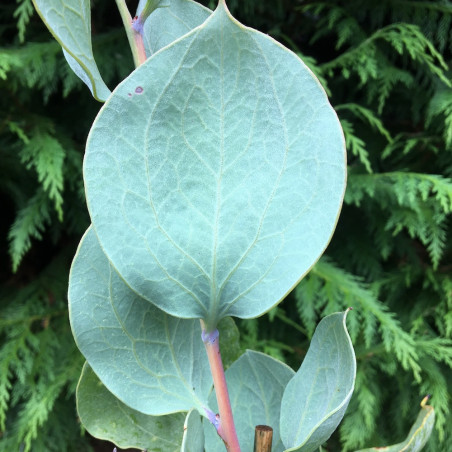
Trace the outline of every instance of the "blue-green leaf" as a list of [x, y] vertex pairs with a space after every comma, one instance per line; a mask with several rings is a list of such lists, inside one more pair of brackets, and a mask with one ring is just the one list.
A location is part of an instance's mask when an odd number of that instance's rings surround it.
[[327, 246], [337, 220], [345, 186], [345, 153], [343, 136], [338, 119], [319, 83], [298, 57], [266, 35], [244, 27], [232, 18], [221, 0], [217, 10], [199, 27], [155, 54], [119, 85], [98, 116], [89, 135], [84, 165], [84, 173], [89, 211], [101, 245], [111, 263], [132, 289], [170, 314], [187, 318], [203, 318], [212, 330], [220, 319], [228, 315], [247, 318], [262, 314], [281, 300], [313, 265]]
[[192, 409], [187, 415], [184, 426], [184, 432], [182, 446], [179, 452], [204, 452], [204, 434], [202, 426], [201, 418], [198, 412]]
[[93, 96], [100, 101], [104, 101], [110, 96], [110, 91], [102, 79], [94, 59], [91, 40], [91, 21], [90, 0], [33, 0], [36, 9], [44, 22], [50, 31], [63, 48], [64, 55], [68, 63], [77, 76], [89, 87]]
[[319, 323], [314, 334], [307, 354], [299, 370], [287, 385], [282, 399], [280, 424], [282, 439], [287, 451], [313, 452], [319, 448], [331, 435], [337, 427], [343, 416], [353, 392], [356, 373], [356, 362], [353, 347], [345, 324], [347, 312], [328, 315]]
[[[245, 354], [240, 357], [226, 372], [226, 376], [235, 423], [240, 445], [243, 451], [253, 451], [254, 431], [256, 425], [267, 425], [273, 428], [273, 452], [281, 452], [285, 449], [280, 439], [279, 424], [280, 412], [282, 395], [287, 384], [294, 375], [294, 371], [284, 364], [264, 354], [248, 350]], [[205, 418], [204, 423], [204, 429], [206, 437], [206, 450], [210, 452], [224, 452], [224, 444], [218, 436], [213, 426]], [[215, 412], [217, 408], [215, 393], [209, 397], [209, 404]]]
[[108, 391], [86, 362], [77, 387], [77, 411], [83, 425], [90, 434], [97, 438], [110, 441], [122, 448], [135, 448], [153, 450], [157, 450], [161, 452], [179, 452], [182, 442], [183, 435], [184, 413], [177, 413], [165, 416], [149, 416], [133, 410], [121, 402]]
[[[170, 0], [169, 6], [161, 7], [154, 10], [144, 24], [143, 36], [143, 40], [147, 56], [149, 57], [162, 48], [170, 44], [177, 39], [183, 36], [204, 22], [211, 15], [211, 11], [193, 0]], [[145, 4], [143, 0], [139, 5], [137, 11], [138, 16]]]
[[160, 415], [197, 408], [203, 415], [212, 381], [198, 321], [173, 318], [133, 293], [111, 267], [99, 246], [95, 232], [91, 227], [82, 240], [71, 268], [69, 288], [69, 305], [71, 325], [77, 345], [94, 371], [109, 391], [130, 407], [145, 414]]

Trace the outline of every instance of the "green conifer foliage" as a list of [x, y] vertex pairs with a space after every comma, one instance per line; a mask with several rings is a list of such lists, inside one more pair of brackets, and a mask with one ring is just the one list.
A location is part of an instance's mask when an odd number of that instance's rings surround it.
[[[76, 416], [74, 393], [83, 361], [73, 341], [68, 319], [67, 300], [67, 286], [69, 266], [78, 241], [89, 221], [85, 207], [81, 168], [84, 145], [89, 126], [99, 107], [67, 65], [59, 46], [49, 34], [34, 10], [31, 0], [23, 0], [16, 2], [3, 2], [0, 6], [0, 142], [1, 150], [0, 173], [1, 224], [0, 297], [0, 451], [31, 451], [35, 452], [92, 450], [88, 439], [84, 436]], [[132, 69], [132, 62], [121, 29], [112, 27], [106, 18], [98, 23], [99, 31], [93, 38], [107, 81], [114, 86]]]
[[[349, 175], [344, 209], [335, 235], [326, 254], [280, 308], [273, 313], [272, 328], [258, 328], [258, 322], [249, 332], [263, 347], [284, 343], [277, 352], [291, 358], [287, 350], [288, 334], [281, 322], [291, 325], [300, 338], [292, 342], [292, 356], [304, 353], [303, 337], [312, 335], [314, 327], [322, 315], [350, 306], [356, 308], [348, 323], [357, 350], [358, 365], [356, 389], [348, 412], [340, 429], [339, 438], [330, 439], [331, 450], [355, 450], [368, 444], [382, 445], [402, 439], [414, 401], [426, 393], [432, 393], [437, 416], [435, 437], [427, 445], [428, 450], [446, 452], [452, 443], [450, 387], [451, 373], [451, 262], [452, 156], [450, 152], [451, 86], [449, 67], [452, 47], [451, 21], [452, 10], [449, 2], [385, 1], [341, 1], [335, 2], [303, 1], [294, 8], [297, 14], [277, 35], [302, 55], [309, 55], [311, 68], [326, 86], [344, 128], [349, 160]], [[301, 321], [301, 327], [292, 324]]]
[[[418, 403], [428, 392], [436, 413], [435, 431], [425, 450], [433, 452], [448, 452], [452, 443], [452, 425], [450, 385], [452, 378], [452, 71], [452, 3], [444, 0], [340, 0], [333, 2], [313, 0], [228, 0], [229, 8], [242, 22], [268, 33], [298, 53], [323, 84], [343, 126], [348, 152], [348, 186], [338, 228], [326, 254], [284, 302], [261, 319], [240, 321], [241, 347], [261, 350], [294, 365], [303, 357], [316, 324], [325, 315], [354, 306], [348, 324], [358, 359], [356, 390], [338, 433], [328, 441], [327, 450], [352, 451], [369, 446], [400, 443], [416, 417]], [[19, 0], [0, 4], [0, 148], [1, 249], [0, 316], [0, 451], [56, 451], [89, 450], [88, 440], [81, 435], [72, 396], [83, 363], [72, 340], [67, 318], [66, 293], [70, 257], [89, 221], [84, 205], [81, 165], [88, 128], [100, 106], [68, 67], [60, 49], [32, 9], [32, 0]], [[103, 77], [111, 90], [133, 68], [120, 18], [111, 0], [98, 0], [93, 3], [93, 48]], [[214, 7], [214, 1], [204, 0], [203, 5]], [[137, 2], [128, 2], [132, 13]]]

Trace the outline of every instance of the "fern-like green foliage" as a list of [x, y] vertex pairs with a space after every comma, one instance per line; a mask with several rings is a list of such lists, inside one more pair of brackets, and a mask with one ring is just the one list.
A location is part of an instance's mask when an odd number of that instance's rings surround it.
[[[346, 45], [351, 47], [320, 67], [330, 77], [339, 72], [346, 79], [357, 76], [360, 88], [365, 90], [369, 102], [377, 100], [377, 112], [381, 113], [390, 95], [396, 84], [401, 83], [407, 88], [412, 88], [414, 81], [439, 78], [446, 86], [451, 87], [450, 79], [445, 72], [448, 68], [442, 55], [425, 35], [419, 25], [414, 23], [392, 23], [373, 30], [370, 34], [360, 25], [358, 17], [354, 17], [351, 10], [354, 6], [344, 7], [339, 4], [333, 4], [326, 2], [310, 2], [300, 8], [301, 12], [322, 16], [318, 24], [318, 29], [313, 35], [311, 42], [316, 41], [332, 32], [337, 34], [336, 47], [338, 49]], [[416, 74], [411, 71], [403, 70], [408, 66], [416, 67]], [[402, 64], [398, 65], [397, 57], [399, 54], [402, 60]]]
[[[73, 341], [68, 321], [67, 302], [67, 284], [69, 265], [80, 237], [89, 223], [85, 205], [81, 166], [86, 135], [99, 107], [69, 68], [59, 47], [34, 11], [31, 0], [19, 0], [15, 2], [3, 2], [0, 6], [0, 142], [1, 152], [0, 175], [1, 232], [0, 287], [0, 452], [24, 451], [35, 452], [92, 450], [88, 438], [84, 437], [76, 415], [74, 393], [83, 361]], [[122, 30], [106, 24], [94, 38], [94, 46], [107, 81], [115, 85], [131, 70], [132, 64]]]
[[[3, 433], [0, 442], [0, 451], [22, 450], [27, 451], [51, 451], [76, 450], [63, 435], [66, 431], [79, 447], [84, 441], [76, 435], [78, 428], [63, 427], [63, 430], [55, 435], [49, 431], [48, 420], [54, 418], [54, 410], [62, 410], [67, 402], [67, 397], [74, 393], [80, 367], [84, 362], [71, 338], [65, 295], [67, 280], [66, 268], [70, 259], [70, 250], [65, 250], [62, 256], [54, 260], [30, 283], [19, 290], [13, 290], [4, 287], [0, 291], [2, 306], [0, 322], [0, 336], [1, 340], [0, 353], [0, 429]], [[47, 438], [43, 432], [51, 433]], [[75, 419], [69, 410], [70, 418]]]
[[13, 15], [17, 22], [18, 35], [20, 43], [23, 43], [25, 39], [26, 29], [32, 15], [33, 15], [34, 11], [32, 0], [18, 0], [18, 5]]
[[[327, 1], [302, 1], [295, 8], [299, 14], [292, 21], [301, 27], [282, 30], [277, 36], [301, 55], [309, 56], [308, 64], [325, 87], [341, 120], [348, 151], [349, 175], [344, 208], [335, 234], [327, 252], [278, 310], [273, 321], [265, 320], [265, 328], [257, 328], [256, 341], [272, 340], [291, 345], [292, 350], [280, 349], [290, 364], [303, 357], [316, 324], [323, 315], [352, 306], [354, 310], [347, 320], [357, 352], [358, 366], [355, 393], [338, 435], [329, 441], [326, 449], [349, 451], [375, 444], [383, 446], [402, 440], [406, 430], [416, 415], [416, 403], [429, 392], [437, 413], [435, 434], [427, 446], [428, 451], [448, 452], [452, 441], [450, 385], [452, 379], [451, 346], [452, 246], [451, 231], [452, 194], [451, 111], [451, 77], [447, 62], [452, 61], [452, 8], [448, 2], [432, 1], [371, 0], [367, 2]], [[297, 339], [287, 340], [287, 328]]]
[[[351, 174], [349, 178], [349, 186], [346, 196], [346, 202], [361, 207], [366, 211], [369, 205], [370, 211], [365, 212], [371, 216], [381, 211], [385, 213], [386, 220], [380, 235], [389, 230], [395, 238], [402, 230], [406, 230], [411, 238], [419, 240], [426, 248], [430, 256], [433, 267], [437, 268], [445, 250], [446, 242], [447, 217], [452, 211], [452, 181], [441, 176], [420, 173], [398, 172], [389, 172], [369, 175], [361, 174]], [[387, 256], [392, 252], [393, 243], [387, 243], [381, 250], [383, 258]], [[376, 205], [365, 203], [370, 198], [376, 200]]]
[[442, 129], [442, 135], [448, 152], [452, 150], [452, 91], [444, 88], [445, 87], [440, 87], [435, 93], [430, 102], [427, 111], [427, 118], [426, 125], [432, 128], [441, 134]]
[[9, 249], [12, 260], [13, 271], [17, 271], [19, 265], [24, 255], [31, 247], [31, 242], [32, 238], [42, 240], [42, 233], [51, 221], [48, 202], [48, 198], [44, 190], [39, 188], [34, 196], [27, 200], [26, 204], [21, 208], [9, 232], [8, 236], [10, 243]]

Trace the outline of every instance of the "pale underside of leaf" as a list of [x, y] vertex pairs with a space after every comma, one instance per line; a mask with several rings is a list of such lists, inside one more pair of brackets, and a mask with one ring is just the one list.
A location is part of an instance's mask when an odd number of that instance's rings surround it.
[[77, 387], [77, 411], [83, 425], [90, 434], [98, 439], [107, 440], [124, 449], [129, 448], [136, 448], [150, 451], [155, 450], [162, 452], [179, 452], [182, 444], [184, 417], [185, 413], [177, 413], [165, 416], [149, 416], [133, 410], [113, 396], [100, 381], [86, 362]]
[[202, 340], [199, 322], [195, 320], [185, 320], [171, 317], [131, 291], [111, 267], [99, 245], [94, 231], [90, 228], [82, 239], [71, 269], [69, 287], [69, 306], [71, 326], [77, 345], [97, 375], [109, 391], [130, 407], [145, 414], [160, 415], [197, 408], [203, 415], [212, 382], [209, 367]]
[[307, 354], [299, 370], [288, 384], [285, 390], [282, 401], [280, 426], [282, 439], [287, 451], [314, 452], [329, 438], [336, 428], [344, 415], [353, 392], [356, 374], [356, 362], [353, 347], [345, 325], [346, 313], [335, 313], [324, 318], [318, 325], [313, 337]]
[[[154, 11], [146, 21], [144, 25], [143, 40], [147, 57], [149, 57], [162, 48], [168, 45], [188, 33], [201, 24], [209, 17], [212, 11], [196, 2], [191, 0], [170, 0], [169, 6], [159, 8]], [[138, 16], [143, 6], [140, 2], [137, 12]]]
[[280, 301], [312, 266], [324, 250], [335, 227], [345, 188], [345, 150], [341, 128], [321, 86], [298, 57], [267, 36], [238, 24], [221, 5], [199, 28], [156, 53], [119, 85], [96, 119], [89, 136], [84, 165], [85, 183], [90, 214], [102, 247], [114, 267], [134, 291], [172, 315], [188, 318], [203, 318], [211, 330], [223, 316], [254, 317], [263, 313]]
[[[226, 375], [234, 418], [240, 445], [243, 451], [253, 451], [254, 431], [256, 425], [267, 425], [273, 427], [273, 439], [272, 452], [282, 452], [284, 448], [280, 437], [279, 424], [281, 401], [284, 390], [288, 382], [294, 376], [294, 371], [284, 364], [264, 354], [248, 350], [226, 371]], [[219, 438], [215, 430], [205, 418], [204, 427], [206, 439], [206, 449], [210, 452], [224, 452], [224, 444]], [[215, 412], [217, 408], [215, 394], [212, 393], [209, 399], [209, 404]]]
[[391, 446], [383, 447], [377, 447], [369, 448], [357, 451], [355, 452], [418, 452], [422, 450], [426, 444], [433, 430], [435, 418], [435, 413], [433, 407], [422, 403], [420, 412], [407, 437], [403, 442]]
[[204, 452], [204, 434], [202, 426], [201, 418], [198, 412], [192, 409], [187, 415], [184, 426], [184, 433], [183, 437], [182, 446], [180, 450], [182, 452]]
[[36, 9], [44, 22], [50, 31], [63, 48], [64, 55], [70, 66], [75, 73], [89, 88], [96, 99], [100, 101], [104, 101], [110, 96], [110, 91], [102, 79], [95, 61], [92, 49], [91, 36], [91, 21], [90, 0], [33, 0]]

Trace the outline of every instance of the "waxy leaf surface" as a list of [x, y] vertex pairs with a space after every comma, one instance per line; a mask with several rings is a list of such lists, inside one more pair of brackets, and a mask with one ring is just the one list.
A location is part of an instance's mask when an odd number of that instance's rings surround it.
[[133, 290], [172, 315], [188, 318], [204, 318], [210, 331], [220, 319], [228, 315], [246, 318], [258, 316], [279, 302], [314, 264], [328, 244], [339, 214], [345, 186], [345, 148], [339, 121], [319, 83], [298, 57], [266, 35], [244, 27], [231, 17], [221, 0], [218, 8], [202, 25], [152, 56], [118, 86], [98, 116], [89, 135], [84, 165], [84, 174], [88, 205], [97, 236], [110, 262]]
[[157, 450], [161, 452], [180, 452], [182, 442], [185, 413], [176, 413], [165, 416], [149, 416], [133, 410], [113, 396], [100, 381], [87, 363], [85, 363], [77, 389], [77, 411], [83, 425], [90, 434], [97, 438], [113, 442], [117, 446], [123, 448], [134, 448], [152, 451]]
[[36, 9], [44, 22], [50, 31], [63, 48], [64, 55], [71, 68], [75, 73], [89, 88], [94, 97], [100, 101], [105, 101], [110, 94], [110, 91], [103, 81], [95, 62], [92, 49], [91, 34], [91, 21], [90, 0], [33, 0]]
[[353, 347], [345, 323], [347, 312], [335, 313], [324, 318], [318, 325], [314, 334], [308, 351], [299, 370], [287, 385], [282, 399], [280, 424], [281, 432], [281, 437], [287, 451], [311, 452], [316, 450], [329, 438], [336, 428], [344, 415], [354, 388], [356, 372], [356, 362]]
[[[248, 350], [245, 354], [240, 357], [226, 372], [226, 376], [235, 423], [241, 450], [246, 451], [253, 451], [255, 425], [267, 425], [273, 427], [273, 439], [272, 452], [281, 452], [285, 449], [280, 439], [279, 424], [280, 412], [282, 395], [287, 384], [294, 375], [294, 371], [284, 364], [264, 354]], [[206, 450], [210, 452], [224, 452], [225, 446], [208, 420], [203, 420], [206, 439]], [[214, 391], [209, 398], [209, 405], [216, 413], [217, 405]]]
[[[143, 35], [143, 40], [147, 56], [149, 57], [162, 48], [170, 44], [177, 39], [183, 36], [204, 22], [210, 15], [212, 11], [196, 2], [191, 0], [169, 0], [169, 6], [160, 7], [153, 11], [149, 18], [145, 21]], [[141, 1], [137, 10], [138, 16], [144, 6], [145, 2]]]
[[385, 447], [376, 447], [364, 449], [356, 452], [418, 452], [422, 450], [426, 444], [432, 432], [434, 426], [435, 416], [434, 410], [432, 406], [426, 405], [424, 401], [421, 404], [421, 409], [416, 420], [404, 442]]
[[181, 452], [204, 452], [204, 434], [200, 414], [195, 410], [191, 410], [187, 415], [184, 426], [184, 432], [181, 450]]
[[199, 321], [178, 319], [168, 315], [132, 292], [112, 268], [101, 249], [94, 231], [91, 227], [82, 239], [71, 269], [69, 287], [69, 305], [71, 325], [77, 345], [94, 371], [110, 392], [130, 407], [145, 414], [160, 415], [197, 408], [203, 415], [212, 382], [209, 367], [201, 336]]

